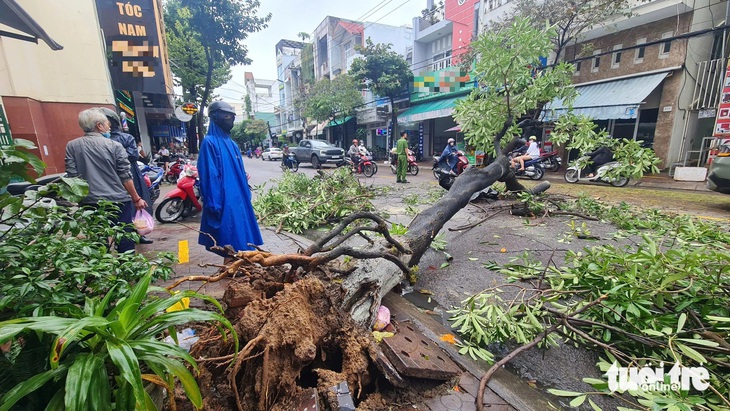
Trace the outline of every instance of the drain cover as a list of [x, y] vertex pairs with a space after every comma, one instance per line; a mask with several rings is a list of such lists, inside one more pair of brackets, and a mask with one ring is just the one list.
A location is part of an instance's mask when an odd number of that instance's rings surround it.
[[383, 351], [399, 373], [405, 376], [419, 378], [438, 380], [447, 380], [462, 373], [460, 368], [432, 341], [424, 336], [407, 323], [396, 324], [398, 332], [392, 337], [383, 339], [382, 345]]

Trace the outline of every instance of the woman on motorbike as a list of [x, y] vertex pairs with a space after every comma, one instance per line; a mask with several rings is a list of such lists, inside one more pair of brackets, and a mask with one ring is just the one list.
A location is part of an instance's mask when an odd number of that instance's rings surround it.
[[287, 144], [284, 144], [282, 148], [283, 155], [282, 156], [282, 164], [286, 167], [290, 169], [291, 169], [291, 161], [289, 157], [290, 155], [290, 151]]
[[450, 172], [452, 175], [456, 175], [456, 168], [458, 160], [457, 155], [457, 149], [455, 145], [455, 139], [449, 137], [447, 144], [438, 160], [438, 163], [445, 161], [449, 166], [451, 170]]
[[[536, 159], [540, 157], [540, 151], [538, 146], [536, 142], [536, 136], [529, 136], [529, 142], [527, 146], [527, 150], [525, 154], [516, 157], [511, 159], [511, 164], [513, 168], [518, 169], [525, 169], [524, 162]], [[519, 162], [520, 166], [519, 168], [516, 168], [516, 162]]]

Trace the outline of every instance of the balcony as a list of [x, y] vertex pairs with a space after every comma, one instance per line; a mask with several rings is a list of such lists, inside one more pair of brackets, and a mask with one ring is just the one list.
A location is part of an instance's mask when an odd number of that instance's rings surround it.
[[434, 24], [430, 24], [425, 28], [420, 26], [421, 18], [414, 18], [414, 29], [415, 41], [426, 43], [431, 42], [449, 34], [452, 32], [452, 22], [448, 20], [442, 20]]
[[675, 17], [679, 15], [693, 10], [693, 6], [689, 5], [689, 0], [656, 0], [647, 2], [640, 0], [632, 0], [631, 17], [629, 18], [623, 15], [607, 20], [604, 24], [584, 33], [581, 37], [581, 41], [587, 41], [607, 35], [652, 23], [666, 18]]

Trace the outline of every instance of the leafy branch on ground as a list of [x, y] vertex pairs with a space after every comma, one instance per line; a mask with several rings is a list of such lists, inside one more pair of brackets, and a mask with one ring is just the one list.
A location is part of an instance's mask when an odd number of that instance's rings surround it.
[[[546, 264], [525, 254], [507, 264], [488, 263], [485, 268], [504, 274], [510, 283], [484, 290], [464, 301], [461, 306], [451, 310], [453, 325], [463, 337], [462, 353], [492, 362], [495, 358], [490, 349], [494, 344], [517, 343], [524, 347], [537, 341], [544, 347], [557, 345], [561, 339], [604, 352], [605, 357], [598, 366], [605, 373], [614, 361], [623, 366], [657, 366], [661, 363], [675, 365], [705, 367], [709, 372], [710, 388], [705, 391], [625, 392], [634, 398], [629, 409], [682, 410], [720, 410], [730, 408], [730, 345], [728, 338], [730, 327], [730, 288], [727, 281], [730, 270], [730, 237], [727, 227], [685, 216], [664, 214], [657, 211], [642, 212], [623, 204], [615, 208], [581, 196], [570, 206], [563, 204], [564, 208], [593, 215], [616, 224], [621, 228], [616, 238], [629, 240], [620, 245], [604, 244], [574, 252], [568, 250], [564, 266], [557, 267], [551, 258]], [[594, 409], [601, 409], [588, 398], [592, 395], [606, 395], [625, 400], [624, 392], [610, 392], [605, 380], [585, 379], [595, 390], [588, 393], [554, 390], [556, 394], [573, 398], [572, 406], [578, 406], [588, 399]], [[596, 303], [579, 315], [570, 315], [592, 303]], [[512, 291], [508, 299], [503, 293], [508, 289]]]
[[302, 173], [293, 173], [285, 172], [276, 187], [257, 197], [252, 203], [261, 225], [277, 227], [277, 232], [283, 230], [298, 234], [306, 230], [332, 224], [353, 213], [374, 210], [370, 200], [374, 195], [370, 189], [361, 185], [357, 178], [345, 168], [339, 168], [330, 173], [323, 172], [311, 179]]

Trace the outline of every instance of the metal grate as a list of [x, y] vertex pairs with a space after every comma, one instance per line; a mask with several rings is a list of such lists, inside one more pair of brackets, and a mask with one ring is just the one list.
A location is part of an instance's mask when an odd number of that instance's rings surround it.
[[724, 59], [716, 59], [697, 63], [698, 70], [697, 71], [696, 83], [690, 108], [692, 110], [699, 110], [709, 108], [711, 109], [719, 107], [720, 91], [723, 90], [726, 67]]

